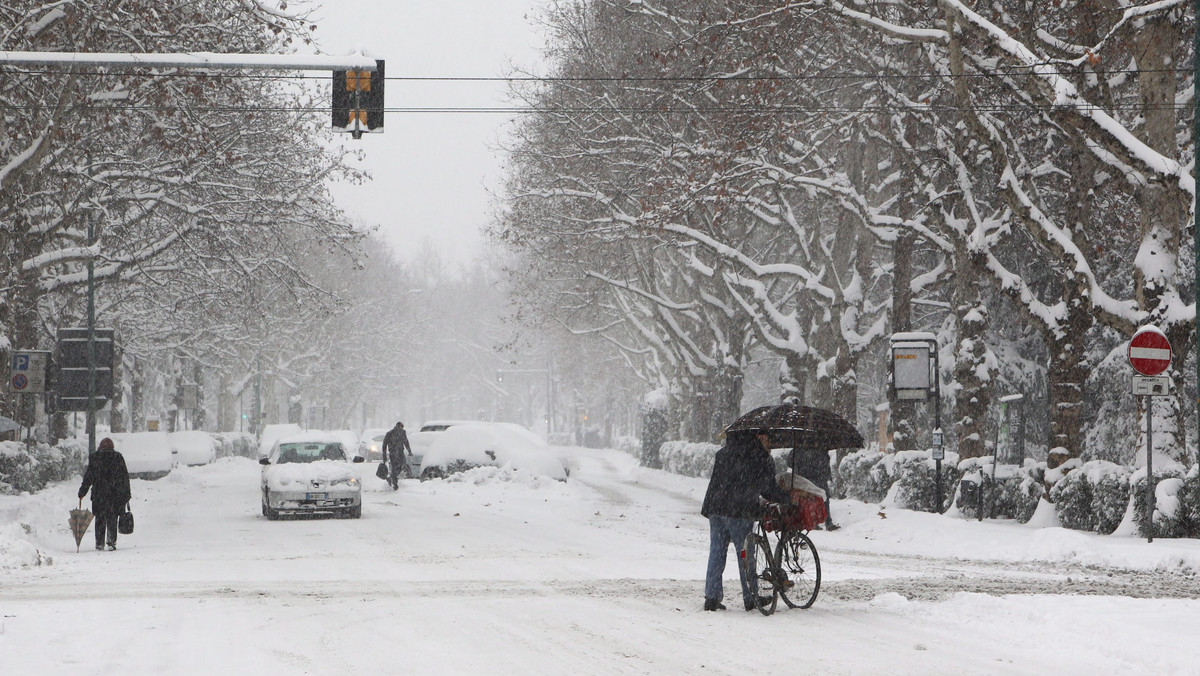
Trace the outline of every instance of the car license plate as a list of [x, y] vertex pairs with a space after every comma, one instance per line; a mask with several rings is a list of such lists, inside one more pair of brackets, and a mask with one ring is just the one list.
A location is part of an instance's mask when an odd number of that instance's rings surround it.
[[306, 493], [306, 500], [328, 500], [328, 493]]

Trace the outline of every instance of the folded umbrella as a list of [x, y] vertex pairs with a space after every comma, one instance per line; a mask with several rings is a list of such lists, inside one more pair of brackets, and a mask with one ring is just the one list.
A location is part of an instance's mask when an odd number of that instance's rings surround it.
[[93, 514], [88, 510], [82, 508], [82, 499], [80, 499], [80, 509], [70, 509], [69, 524], [77, 544], [77, 553], [79, 550], [81, 542], [88, 529], [93, 519]]

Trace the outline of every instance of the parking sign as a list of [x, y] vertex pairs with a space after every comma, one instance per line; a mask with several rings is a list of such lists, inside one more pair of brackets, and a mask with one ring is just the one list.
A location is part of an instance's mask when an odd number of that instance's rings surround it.
[[11, 392], [38, 394], [45, 392], [47, 367], [50, 353], [46, 351], [38, 351], [27, 350], [12, 352], [10, 386]]

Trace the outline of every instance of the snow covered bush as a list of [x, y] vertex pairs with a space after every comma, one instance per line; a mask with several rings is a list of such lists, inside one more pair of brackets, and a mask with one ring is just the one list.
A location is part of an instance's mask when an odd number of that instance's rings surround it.
[[958, 466], [960, 476], [959, 489], [956, 500], [956, 505], [963, 516], [969, 518], [979, 518], [979, 485], [981, 477], [984, 489], [984, 514], [985, 518], [1013, 519], [1023, 523], [1028, 522], [1036, 510], [1039, 501], [1046, 492], [1043, 485], [1044, 465], [1027, 459], [1025, 466], [1001, 465], [996, 468], [994, 480], [992, 474], [991, 456], [963, 460]]
[[[1155, 472], [1155, 511], [1153, 536], [1169, 538], [1200, 537], [1200, 507], [1196, 501], [1200, 496], [1200, 480], [1195, 467], [1185, 472], [1182, 468], [1175, 467]], [[1131, 480], [1134, 520], [1139, 534], [1144, 534], [1147, 517], [1145, 469], [1135, 472]]]
[[713, 443], [678, 441], [668, 441], [660, 446], [658, 454], [662, 469], [670, 472], [687, 476], [706, 478], [710, 476], [714, 461], [715, 454], [721, 447]]
[[1061, 524], [1066, 528], [1110, 534], [1120, 525], [1128, 505], [1131, 468], [1103, 460], [1095, 460], [1084, 463], [1078, 459], [1073, 459], [1046, 474], [1053, 483], [1049, 498], [1054, 505]]
[[[641, 447], [641, 442], [637, 437], [629, 436], [616, 436], [613, 441], [613, 447], [618, 450], [638, 458]], [[570, 445], [568, 444], [559, 444], [562, 445]], [[553, 441], [549, 442], [553, 445]]]
[[883, 500], [891, 487], [892, 477], [886, 466], [885, 455], [877, 450], [861, 450], [846, 455], [838, 465], [839, 484], [843, 486], [846, 497], [868, 503], [877, 503]]
[[258, 458], [259, 452], [258, 443], [254, 435], [237, 432], [226, 432], [211, 434], [217, 445], [217, 457], [244, 457], [254, 459]]
[[66, 440], [56, 447], [41, 442], [27, 449], [23, 442], [0, 442], [0, 493], [15, 494], [38, 491], [50, 483], [64, 480], [81, 475], [86, 463], [86, 445], [76, 440]]
[[[1059, 520], [1063, 527], [1084, 531], [1094, 531], [1097, 523], [1093, 507], [1092, 486], [1085, 471], [1075, 471], [1083, 468], [1080, 459], [1073, 459], [1055, 469], [1062, 472], [1062, 477], [1054, 481], [1049, 494], [1050, 500], [1055, 506]], [[1068, 465], [1072, 466], [1064, 471]]]
[[893, 454], [890, 472], [895, 478], [894, 487], [890, 495], [898, 506], [917, 511], [942, 512], [949, 506], [961, 476], [957, 466], [955, 454], [948, 452], [941, 468], [942, 502], [938, 505], [936, 463], [927, 451], [904, 451]]

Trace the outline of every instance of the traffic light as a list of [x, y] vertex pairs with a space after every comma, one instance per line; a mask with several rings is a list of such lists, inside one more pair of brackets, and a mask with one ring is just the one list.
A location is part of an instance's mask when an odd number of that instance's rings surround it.
[[364, 128], [371, 131], [382, 128], [384, 124], [384, 60], [376, 60], [376, 71], [356, 70], [333, 72], [332, 102], [332, 126], [339, 129], [348, 129], [353, 133], [355, 138], [359, 138]]

